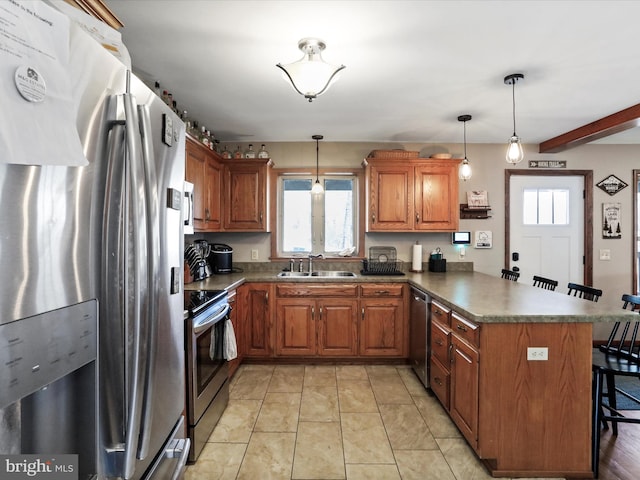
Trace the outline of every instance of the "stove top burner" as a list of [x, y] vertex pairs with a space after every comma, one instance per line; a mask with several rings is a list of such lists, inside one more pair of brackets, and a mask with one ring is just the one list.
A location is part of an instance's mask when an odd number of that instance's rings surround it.
[[184, 308], [188, 310], [191, 315], [195, 315], [208, 306], [213, 304], [226, 297], [228, 293], [226, 290], [204, 290], [200, 291], [184, 291]]

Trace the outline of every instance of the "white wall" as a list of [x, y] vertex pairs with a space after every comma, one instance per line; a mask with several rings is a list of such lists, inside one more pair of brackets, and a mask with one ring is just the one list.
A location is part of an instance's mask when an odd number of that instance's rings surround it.
[[[537, 145], [525, 145], [525, 160], [515, 168], [528, 169], [528, 160], [566, 160], [568, 169], [593, 170], [594, 190], [593, 198], [594, 202], [594, 254], [593, 285], [604, 290], [604, 296], [618, 300], [623, 293], [632, 293], [632, 279], [633, 197], [632, 170], [640, 167], [640, 145], [610, 145], [594, 144], [578, 147], [558, 154], [537, 154]], [[467, 144], [467, 155], [474, 172], [471, 179], [460, 183], [460, 203], [466, 203], [466, 191], [471, 190], [488, 190], [492, 219], [460, 220], [460, 230], [491, 230], [493, 234], [493, 249], [466, 248], [466, 261], [473, 261], [476, 271], [497, 275], [504, 264], [504, 170], [512, 166], [504, 161], [505, 145], [485, 144]], [[321, 167], [358, 167], [371, 150], [401, 148], [420, 151], [423, 158], [433, 153], [448, 152], [457, 157], [463, 157], [461, 144], [436, 145], [429, 144], [336, 143], [321, 141], [319, 161]], [[440, 247], [448, 261], [458, 260], [457, 249], [450, 243], [450, 234], [438, 233], [366, 233], [365, 246], [367, 251], [370, 246], [391, 245], [397, 247], [399, 259], [411, 262], [411, 246], [417, 241], [424, 246], [424, 258], [434, 247]], [[258, 249], [260, 261], [267, 261], [270, 251], [271, 234], [242, 234], [220, 233], [207, 237], [234, 247], [234, 261], [245, 262], [251, 261], [251, 249]], [[315, 141], [295, 143], [279, 143], [266, 145], [276, 168], [308, 166], [315, 169]], [[622, 239], [603, 240], [601, 232], [603, 202], [621, 202]], [[594, 185], [612, 173], [630, 185], [612, 197]], [[611, 261], [599, 261], [599, 251], [602, 247], [611, 250]], [[560, 286], [558, 290], [565, 293], [566, 287]], [[235, 149], [237, 144], [230, 144], [229, 148]]]

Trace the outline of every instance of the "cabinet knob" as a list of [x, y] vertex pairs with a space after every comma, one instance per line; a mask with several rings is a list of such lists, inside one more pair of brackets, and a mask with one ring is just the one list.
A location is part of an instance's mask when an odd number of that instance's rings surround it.
[[462, 324], [457, 324], [456, 328], [461, 331], [463, 332], [467, 332], [467, 328]]
[[416, 213], [416, 222], [417, 224], [420, 220], [420, 215], [417, 211]]
[[435, 340], [436, 345], [441, 346], [445, 343], [442, 341], [443, 340], [439, 338]]
[[376, 221], [376, 216], [375, 212], [373, 213], [372, 214], [372, 223], [375, 223]]
[[439, 377], [435, 377], [434, 380], [434, 384], [435, 382], [438, 386], [442, 386], [443, 384], [442, 380]]

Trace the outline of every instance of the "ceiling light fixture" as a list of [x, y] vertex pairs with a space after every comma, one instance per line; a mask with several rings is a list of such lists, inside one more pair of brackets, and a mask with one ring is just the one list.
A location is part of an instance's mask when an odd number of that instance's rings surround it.
[[322, 40], [315, 38], [303, 38], [298, 43], [298, 48], [305, 54], [299, 61], [284, 65], [278, 63], [276, 66], [282, 70], [296, 91], [305, 97], [310, 102], [319, 95], [325, 92], [333, 82], [337, 79], [336, 75], [346, 67], [344, 65], [336, 66], [324, 62], [321, 56], [321, 52], [326, 48], [326, 44]]
[[524, 79], [524, 75], [520, 73], [515, 73], [506, 76], [504, 79], [504, 83], [508, 85], [512, 85], [513, 123], [514, 127], [513, 130], [513, 134], [510, 138], [508, 144], [506, 156], [506, 161], [511, 164], [517, 164], [523, 160], [524, 156], [521, 140], [516, 134], [515, 105], [515, 85], [519, 80]]
[[458, 121], [463, 122], [464, 128], [464, 137], [463, 135], [464, 143], [464, 158], [459, 168], [459, 178], [465, 181], [471, 178], [472, 173], [470, 165], [467, 157], [466, 146], [466, 122], [472, 119], [471, 115], [466, 114], [458, 116]]
[[320, 194], [324, 192], [323, 186], [319, 181], [319, 140], [323, 140], [323, 135], [312, 135], [312, 139], [316, 140], [316, 180], [312, 188], [311, 193], [314, 194]]

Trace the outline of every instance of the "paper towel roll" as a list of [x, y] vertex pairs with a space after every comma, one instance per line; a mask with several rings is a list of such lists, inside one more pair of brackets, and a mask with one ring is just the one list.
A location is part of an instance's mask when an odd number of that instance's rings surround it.
[[422, 246], [418, 244], [413, 245], [412, 256], [412, 271], [422, 272]]

